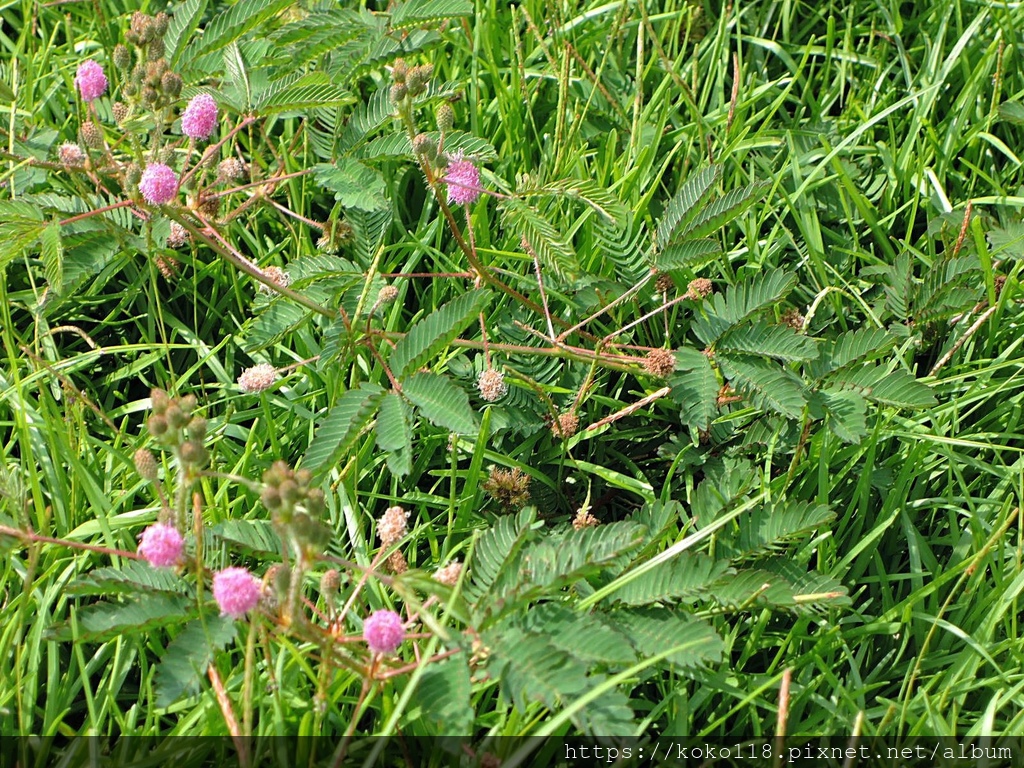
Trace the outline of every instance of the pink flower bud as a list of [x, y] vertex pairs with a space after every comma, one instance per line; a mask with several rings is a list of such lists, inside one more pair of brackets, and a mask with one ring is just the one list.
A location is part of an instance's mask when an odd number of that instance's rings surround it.
[[364, 621], [363, 636], [372, 652], [382, 654], [390, 654], [395, 652], [404, 639], [405, 635], [402, 618], [395, 612], [388, 610], [381, 610], [375, 612]]
[[183, 113], [181, 119], [182, 132], [191, 139], [202, 140], [207, 139], [215, 130], [217, 122], [217, 106], [215, 100], [209, 95], [204, 93], [196, 96], [190, 101]]
[[142, 174], [139, 184], [139, 188], [146, 201], [153, 205], [162, 205], [174, 199], [178, 192], [178, 178], [172, 169], [163, 163], [156, 163], [148, 166]]
[[79, 65], [75, 80], [82, 99], [87, 102], [91, 102], [105, 93], [108, 83], [102, 65], [92, 60], [86, 60]]
[[183, 540], [181, 535], [175, 527], [158, 523], [149, 527], [142, 533], [138, 551], [153, 567], [172, 567], [180, 561], [183, 549]]
[[236, 618], [242, 617], [249, 611], [256, 607], [259, 601], [261, 586], [259, 581], [245, 568], [229, 567], [215, 574], [213, 581], [213, 594], [222, 614]]

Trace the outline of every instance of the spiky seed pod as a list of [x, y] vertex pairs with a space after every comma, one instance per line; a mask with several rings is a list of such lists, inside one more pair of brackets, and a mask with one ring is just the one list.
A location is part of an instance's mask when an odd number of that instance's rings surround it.
[[799, 332], [804, 330], [805, 317], [797, 310], [791, 308], [782, 314], [780, 319], [783, 324]]
[[170, 257], [161, 255], [157, 255], [154, 260], [155, 265], [163, 277], [167, 280], [171, 280], [175, 277], [177, 270], [180, 265], [178, 261]]
[[171, 399], [168, 393], [161, 389], [157, 388], [152, 388], [150, 394], [152, 411], [156, 414], [164, 415], [171, 403]]
[[166, 12], [159, 12], [153, 19], [152, 23], [155, 34], [159, 37], [163, 37], [168, 32], [170, 18]]
[[394, 551], [388, 558], [387, 562], [390, 570], [397, 575], [404, 573], [408, 570], [408, 564], [405, 557], [401, 551]]
[[168, 424], [166, 419], [160, 415], [152, 415], [147, 422], [147, 428], [151, 435], [158, 438], [164, 436], [168, 431]]
[[320, 582], [320, 593], [326, 596], [335, 594], [339, 590], [341, 583], [341, 573], [336, 569], [330, 569], [322, 575]]
[[512, 511], [523, 507], [529, 500], [530, 496], [529, 489], [530, 477], [517, 467], [510, 470], [492, 467], [487, 480], [482, 484], [482, 488], [497, 501], [505, 511]]
[[406, 85], [401, 83], [395, 83], [390, 87], [389, 94], [389, 98], [392, 104], [397, 105], [405, 99], [408, 93]]
[[115, 47], [113, 51], [112, 57], [115, 67], [120, 70], [124, 71], [129, 69], [131, 65], [131, 54], [129, 49], [123, 44], [119, 43]]
[[198, 206], [199, 212], [209, 219], [215, 219], [219, 214], [221, 206], [221, 198], [209, 196], [201, 199]]
[[155, 105], [159, 98], [159, 94], [155, 88], [147, 86], [142, 91], [142, 101], [149, 106]]
[[95, 124], [91, 122], [82, 123], [80, 130], [80, 138], [85, 145], [94, 149], [102, 149], [104, 146], [104, 138], [102, 130]]
[[160, 85], [163, 92], [168, 96], [172, 98], [176, 98], [180, 95], [183, 85], [182, 77], [175, 72], [169, 71], [163, 74], [160, 81]]
[[148, 450], [144, 448], [140, 448], [133, 456], [135, 467], [139, 475], [144, 479], [151, 482], [156, 480], [158, 475], [158, 467], [154, 455]]
[[644, 368], [648, 374], [660, 378], [664, 378], [670, 375], [675, 369], [675, 357], [671, 350], [663, 349], [653, 349], [646, 356], [643, 363]]
[[239, 160], [235, 158], [228, 158], [221, 161], [217, 167], [219, 179], [230, 181], [238, 180], [244, 177], [246, 173], [245, 165]]
[[163, 39], [159, 37], [154, 37], [147, 47], [147, 60], [155, 62], [163, 58], [165, 51], [165, 45]]
[[437, 146], [433, 139], [425, 133], [419, 133], [413, 140], [413, 148], [415, 153], [426, 157], [431, 160], [435, 159], [437, 152]]
[[656, 290], [660, 293], [668, 293], [676, 287], [671, 276], [667, 273], [661, 273], [657, 276], [655, 284]]
[[398, 295], [398, 290], [395, 286], [387, 285], [380, 289], [375, 303], [378, 307], [389, 303], [395, 300]]
[[151, 21], [150, 17], [141, 11], [137, 11], [133, 13], [130, 22], [130, 31], [137, 36], [141, 37], [148, 28], [149, 28]]
[[125, 174], [126, 184], [133, 189], [137, 188], [141, 180], [142, 170], [140, 166], [133, 162], [128, 165]]
[[436, 122], [438, 130], [445, 133], [453, 129], [454, 122], [454, 112], [450, 104], [445, 102], [438, 107], [436, 113]]
[[392, 72], [392, 80], [396, 83], [404, 83], [408, 73], [408, 66], [405, 60], [400, 58], [393, 63]]
[[197, 466], [205, 463], [207, 456], [206, 450], [201, 444], [191, 441], [186, 441], [179, 447], [179, 457], [183, 463], [189, 464]]

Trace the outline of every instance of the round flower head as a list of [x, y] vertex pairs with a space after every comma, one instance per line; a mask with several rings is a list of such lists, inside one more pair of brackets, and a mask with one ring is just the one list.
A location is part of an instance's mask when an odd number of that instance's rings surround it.
[[259, 601], [261, 588], [260, 582], [245, 568], [229, 567], [217, 573], [213, 580], [213, 595], [223, 615], [239, 618], [249, 611], [256, 607]]
[[449, 197], [449, 203], [468, 205], [476, 201], [482, 191], [479, 182], [479, 171], [473, 162], [463, 159], [463, 153], [459, 152], [449, 158], [446, 174], [443, 181], [448, 185]]
[[245, 392], [250, 394], [261, 392], [271, 387], [277, 379], [277, 372], [273, 365], [263, 363], [247, 369], [240, 375], [237, 382], [239, 387]]
[[213, 133], [217, 123], [217, 106], [215, 100], [208, 94], [203, 93], [193, 97], [182, 114], [181, 120], [182, 132], [191, 139], [202, 140], [207, 138]]
[[176, 565], [180, 560], [183, 549], [183, 540], [181, 535], [175, 527], [158, 523], [149, 527], [142, 533], [138, 553], [154, 567], [170, 567]]
[[172, 169], [163, 163], [156, 163], [148, 166], [143, 172], [139, 184], [139, 188], [146, 201], [153, 205], [162, 205], [174, 199], [178, 192], [178, 178]]
[[83, 101], [90, 102], [100, 97], [106, 91], [108, 84], [103, 68], [100, 64], [92, 60], [86, 60], [79, 65], [75, 79], [76, 85]]
[[508, 386], [505, 382], [503, 373], [494, 369], [488, 368], [481, 373], [478, 379], [478, 388], [483, 399], [488, 402], [495, 402], [503, 397], [508, 391]]
[[68, 142], [61, 145], [58, 150], [58, 157], [61, 163], [67, 166], [78, 166], [84, 163], [86, 156], [82, 149], [78, 144]]
[[391, 654], [397, 649], [404, 639], [404, 632], [402, 618], [396, 613], [389, 610], [381, 610], [375, 612], [364, 621], [363, 635], [370, 650], [379, 654]]

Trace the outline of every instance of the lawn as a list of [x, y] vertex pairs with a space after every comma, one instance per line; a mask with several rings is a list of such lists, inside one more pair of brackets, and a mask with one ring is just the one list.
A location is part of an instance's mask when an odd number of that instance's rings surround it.
[[500, 736], [691, 738], [726, 744], [811, 736], [1008, 736], [1024, 732], [1024, 639], [1020, 637], [1024, 464], [1020, 289], [1024, 72], [1019, 43], [1024, 7], [992, 2], [645, 2], [417, 0], [362, 6], [328, 0], [19, 1], [0, 5], [0, 734], [54, 736], [329, 736], [337, 765], [363, 736], [462, 736], [516, 765], [531, 758]]

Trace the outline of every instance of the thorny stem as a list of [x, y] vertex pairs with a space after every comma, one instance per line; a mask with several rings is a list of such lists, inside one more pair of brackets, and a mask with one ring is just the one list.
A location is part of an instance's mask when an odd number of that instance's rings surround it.
[[604, 343], [611, 341], [614, 337], [636, 326], [654, 316], [683, 301], [688, 300], [689, 296], [684, 294], [666, 302], [657, 308], [636, 319], [614, 332], [605, 337], [602, 341]]
[[213, 156], [224, 144], [232, 139], [237, 133], [257, 120], [256, 115], [248, 115], [226, 135], [221, 140], [210, 146], [206, 149], [198, 162], [187, 173], [183, 174], [178, 185], [184, 186], [189, 179], [201, 168], [207, 159]]
[[53, 544], [69, 548], [134, 559], [143, 559], [136, 553], [105, 547], [40, 535], [30, 531], [25, 531], [0, 524], [0, 536], [8, 536], [29, 542]]
[[199, 212], [192, 213], [212, 235], [212, 237], [180, 215], [174, 218], [195, 236], [199, 238], [216, 252], [239, 269], [273, 290], [326, 317], [336, 318], [337, 314], [314, 301], [290, 288], [279, 285], [267, 276], [253, 263], [234, 249]]
[[609, 311], [616, 306], [627, 300], [640, 291], [649, 281], [654, 272], [650, 273], [636, 285], [617, 298], [583, 320], [564, 331], [559, 336], [556, 341], [560, 342], [570, 334], [581, 329], [593, 320]]

